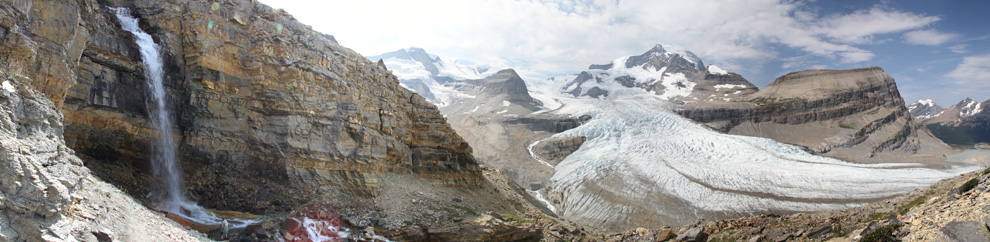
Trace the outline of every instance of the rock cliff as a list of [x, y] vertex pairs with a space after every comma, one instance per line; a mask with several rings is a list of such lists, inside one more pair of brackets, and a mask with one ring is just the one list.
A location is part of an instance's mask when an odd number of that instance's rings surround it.
[[[144, 79], [137, 46], [128, 32], [121, 30], [110, 7], [127, 7], [140, 20], [139, 24], [162, 48], [167, 96], [176, 120], [175, 133], [190, 198], [209, 208], [260, 213], [288, 211], [305, 202], [317, 200], [335, 204], [357, 224], [411, 228], [449, 225], [451, 218], [436, 219], [436, 223], [419, 222], [430, 210], [424, 202], [408, 204], [410, 194], [434, 194], [433, 201], [463, 200], [459, 207], [518, 214], [520, 206], [502, 198], [512, 190], [501, 191], [485, 180], [468, 144], [456, 134], [433, 104], [401, 87], [397, 79], [384, 67], [338, 44], [332, 36], [316, 32], [295, 20], [290, 14], [250, 0], [188, 1], [71, 0], [57, 1], [0, 0], [0, 69], [44, 94], [65, 116], [65, 147], [73, 149], [95, 174], [141, 199], [154, 191], [158, 182], [147, 169], [151, 144], [158, 134], [148, 121]], [[380, 214], [373, 224], [368, 214]], [[418, 238], [429, 238], [429, 232]]]
[[812, 70], [790, 73], [779, 78], [760, 91], [744, 97], [744, 101], [725, 103], [690, 103], [681, 107], [677, 112], [683, 116], [707, 124], [713, 128], [727, 133], [771, 138], [783, 142], [804, 146], [817, 153], [846, 160], [869, 163], [909, 160], [934, 164], [945, 160], [943, 155], [950, 151], [948, 146], [936, 139], [911, 117], [900, 96], [893, 78], [877, 67], [848, 70]]
[[193, 241], [206, 239], [194, 232], [189, 232], [167, 218], [144, 207], [113, 186], [94, 177], [71, 148], [67, 147], [63, 139], [64, 126], [61, 113], [45, 96], [16, 80], [4, 74], [0, 74], [0, 175], [0, 241]]
[[117, 27], [115, 18], [102, 4], [132, 8], [144, 27], [163, 48], [167, 90], [177, 117], [182, 162], [188, 176], [190, 193], [212, 207], [253, 211], [264, 210], [290, 201], [257, 197], [317, 198], [322, 194], [342, 192], [354, 196], [372, 196], [379, 192], [379, 180], [388, 173], [414, 173], [439, 185], [459, 187], [478, 187], [480, 171], [467, 144], [457, 136], [437, 110], [420, 97], [400, 87], [397, 80], [382, 67], [337, 44], [331, 36], [320, 34], [294, 20], [290, 15], [252, 1], [5, 1], [1, 25], [5, 53], [4, 68], [14, 75], [23, 75], [30, 86], [42, 91], [65, 112], [67, 145], [79, 151], [97, 172], [121, 184], [140, 184], [132, 189], [146, 190], [148, 181], [128, 174], [142, 174], [150, 140], [156, 135], [146, 122], [144, 83], [136, 47], [129, 35]]

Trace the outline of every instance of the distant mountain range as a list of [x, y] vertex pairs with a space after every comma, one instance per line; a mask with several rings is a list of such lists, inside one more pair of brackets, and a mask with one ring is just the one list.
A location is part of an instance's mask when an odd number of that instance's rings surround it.
[[924, 122], [924, 123], [933, 134], [947, 143], [957, 145], [963, 145], [967, 146], [983, 142], [990, 142], [990, 110], [990, 100], [980, 102], [967, 98], [947, 108], [942, 108], [930, 100], [920, 100], [913, 103], [908, 107], [912, 115]]
[[381, 60], [392, 73], [398, 77], [402, 86], [419, 94], [439, 107], [449, 105], [457, 93], [450, 84], [456, 80], [480, 79], [491, 75], [506, 67], [483, 64], [474, 64], [469, 62], [447, 59], [428, 53], [423, 49], [413, 47], [373, 56], [366, 57], [373, 61]]
[[902, 193], [971, 168], [962, 166], [945, 169], [943, 154], [950, 148], [926, 132], [919, 132], [895, 86], [893, 78], [877, 67], [848, 70], [814, 70], [791, 73], [781, 77], [762, 91], [738, 74], [705, 63], [690, 51], [658, 45], [641, 54], [616, 58], [612, 63], [591, 65], [584, 71], [543, 80], [523, 80], [513, 71], [445, 60], [415, 47], [368, 58], [382, 61], [407, 87], [422, 93], [429, 91], [452, 127], [472, 146], [474, 155], [481, 163], [504, 172], [554, 213], [579, 224], [615, 231], [643, 227], [687, 224], [701, 218], [717, 218], [769, 211], [807, 211], [848, 207]]
[[595, 98], [605, 98], [612, 92], [626, 88], [640, 88], [655, 93], [664, 99], [680, 102], [709, 101], [732, 101], [741, 96], [756, 92], [758, 89], [738, 74], [729, 72], [713, 65], [706, 67], [700, 58], [691, 52], [678, 48], [665, 47], [659, 44], [641, 55], [621, 57], [607, 64], [592, 64], [587, 70], [574, 75], [567, 75], [551, 78], [551, 82], [564, 83], [561, 87], [565, 93], [575, 96], [587, 96]]

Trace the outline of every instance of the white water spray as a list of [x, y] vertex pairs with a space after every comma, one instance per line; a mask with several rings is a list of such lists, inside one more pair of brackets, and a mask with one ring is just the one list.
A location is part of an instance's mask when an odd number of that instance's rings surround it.
[[[152, 174], [165, 180], [164, 201], [151, 205], [157, 209], [181, 216], [191, 221], [206, 225], [215, 225], [220, 224], [222, 220], [213, 213], [187, 199], [183, 193], [182, 174], [176, 158], [176, 146], [173, 138], [172, 117], [168, 107], [163, 81], [164, 75], [160, 49], [151, 36], [138, 27], [138, 20], [130, 15], [129, 8], [110, 8], [114, 10], [122, 28], [132, 34], [139, 47], [143, 64], [145, 77], [148, 82], [147, 94], [150, 98], [147, 105], [150, 119], [159, 132], [159, 138], [157, 144], [153, 147], [154, 155], [152, 159]], [[253, 222], [249, 220], [231, 220], [233, 228], [244, 227]]]

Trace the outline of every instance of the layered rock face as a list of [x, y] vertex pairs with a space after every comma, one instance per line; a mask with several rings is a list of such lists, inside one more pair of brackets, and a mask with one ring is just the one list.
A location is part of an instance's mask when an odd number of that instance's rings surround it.
[[[0, 241], [192, 241], [200, 239], [195, 235], [183, 229], [175, 223], [145, 208], [111, 185], [96, 179], [63, 140], [63, 121], [59, 110], [42, 94], [19, 82], [0, 74], [0, 174]], [[19, 77], [14, 79], [26, 80]]]
[[471, 148], [449, 127], [440, 112], [421, 97], [402, 88], [396, 78], [383, 67], [336, 43], [332, 36], [320, 34], [294, 20], [289, 14], [252, 1], [35, 1], [3, 0], [0, 6], [0, 44], [3, 57], [0, 67], [16, 76], [22, 76], [26, 84], [44, 93], [66, 116], [66, 145], [76, 150], [99, 175], [142, 195], [154, 183], [145, 172], [151, 143], [156, 134], [147, 121], [143, 78], [136, 46], [129, 34], [117, 27], [117, 20], [104, 4], [131, 8], [141, 21], [141, 26], [162, 46], [166, 72], [165, 85], [176, 116], [180, 154], [191, 196], [209, 207], [251, 211], [289, 208], [285, 205], [303, 200], [333, 197], [372, 197], [381, 192], [381, 179], [392, 174], [414, 174], [436, 185], [470, 188], [479, 187], [481, 171], [471, 155]]
[[720, 131], [736, 134], [771, 138], [778, 141], [805, 146], [817, 153], [842, 159], [869, 163], [899, 161], [909, 157], [912, 161], [935, 163], [945, 160], [942, 155], [950, 151], [947, 146], [922, 129], [918, 123], [911, 117], [900, 96], [893, 78], [877, 67], [848, 70], [814, 70], [795, 72], [780, 77], [761, 91], [745, 97], [745, 101], [722, 104], [712, 103], [701, 103], [685, 105], [677, 111], [681, 115], [706, 124]]

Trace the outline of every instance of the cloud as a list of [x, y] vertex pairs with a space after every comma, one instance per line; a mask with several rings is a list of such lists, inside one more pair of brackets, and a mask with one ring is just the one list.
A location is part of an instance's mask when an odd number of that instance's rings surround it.
[[951, 40], [958, 38], [959, 36], [958, 34], [950, 33], [944, 33], [934, 30], [914, 30], [916, 31], [911, 31], [904, 34], [905, 40], [908, 43], [918, 45], [928, 45], [935, 46], [943, 44]]
[[489, 62], [506, 63], [534, 76], [549, 76], [577, 71], [595, 63], [606, 63], [617, 57], [642, 53], [657, 43], [676, 44], [693, 51], [706, 61], [728, 67], [743, 73], [776, 59], [799, 56], [841, 63], [857, 63], [871, 60], [875, 54], [856, 45], [873, 43], [880, 35], [901, 33], [922, 28], [937, 21], [938, 17], [874, 7], [864, 10], [819, 16], [814, 7], [805, 1], [754, 0], [722, 1], [682, 0], [657, 1], [651, 0], [472, 0], [437, 0], [427, 4], [417, 1], [387, 1], [379, 0], [314, 2], [302, 0], [260, 0], [275, 7], [284, 8], [304, 23], [315, 25], [314, 29], [335, 36], [340, 43], [367, 55], [374, 55], [412, 46], [422, 47], [433, 54], [483, 63]]
[[968, 88], [986, 88], [990, 87], [990, 55], [981, 55], [979, 56], [972, 56], [964, 57], [962, 62], [952, 71], [944, 76], [954, 79], [956, 83]]
[[862, 10], [846, 15], [837, 15], [827, 19], [823, 22], [820, 31], [831, 39], [844, 43], [861, 44], [867, 44], [872, 42], [873, 35], [895, 33], [919, 28], [940, 20], [940, 18], [935, 16], [925, 16], [919, 14], [885, 10], [878, 7], [875, 7], [868, 10]]
[[949, 48], [951, 52], [960, 54], [964, 54], [968, 53], [967, 47], [969, 47], [965, 44], [956, 44], [958, 45], [954, 45], [947, 48]]

